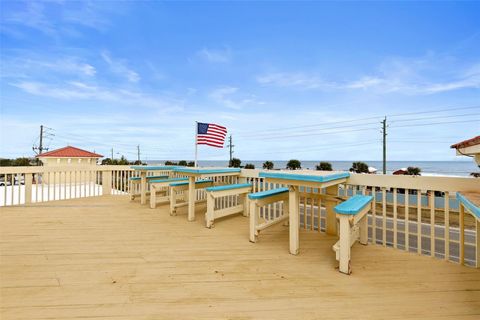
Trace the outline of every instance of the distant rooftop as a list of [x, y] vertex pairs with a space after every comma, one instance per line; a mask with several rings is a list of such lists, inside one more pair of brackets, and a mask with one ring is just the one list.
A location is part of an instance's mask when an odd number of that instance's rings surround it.
[[101, 158], [104, 156], [99, 154], [98, 154], [88, 151], [71, 146], [66, 146], [66, 147], [54, 150], [37, 155], [36, 157], [57, 157], [55, 158], [62, 157], [69, 157], [74, 158], [78, 157], [83, 158]]
[[455, 144], [451, 145], [451, 148], [455, 148], [455, 149], [468, 147], [480, 144], [480, 136], [476, 136], [476, 137], [466, 140], [459, 142]]

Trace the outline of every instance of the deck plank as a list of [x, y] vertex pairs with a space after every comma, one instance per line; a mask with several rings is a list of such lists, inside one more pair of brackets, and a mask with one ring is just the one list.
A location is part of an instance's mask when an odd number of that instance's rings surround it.
[[380, 246], [354, 246], [352, 252], [353, 275], [347, 277], [335, 270], [336, 262], [331, 247], [337, 238], [302, 229], [300, 233], [301, 247], [299, 256], [289, 255], [287, 228], [280, 225], [262, 232], [256, 244], [248, 242], [248, 219], [241, 216], [218, 221], [213, 229], [205, 228], [200, 214], [195, 222], [186, 222], [186, 212], [170, 217], [165, 206], [153, 210], [120, 196], [113, 196], [52, 202], [24, 207], [1, 208], [0, 218], [0, 319], [66, 319], [94, 317], [100, 319], [252, 319], [257, 318], [294, 319], [345, 319], [352, 318], [373, 319], [476, 319], [480, 314], [480, 270]]

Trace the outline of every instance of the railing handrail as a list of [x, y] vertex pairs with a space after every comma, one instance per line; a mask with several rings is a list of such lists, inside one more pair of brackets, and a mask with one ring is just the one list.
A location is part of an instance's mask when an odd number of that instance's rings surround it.
[[0, 167], [0, 174], [17, 174], [32, 173], [55, 172], [60, 172], [83, 171], [111, 171], [116, 170], [129, 171], [133, 171], [130, 165], [73, 165], [69, 166], [64, 165], [62, 166], [20, 166]]
[[[359, 174], [351, 173], [346, 183], [350, 185], [369, 186], [383, 188], [415, 189], [424, 190], [431, 190], [447, 192], [480, 190], [480, 179], [471, 177], [457, 177], [435, 176], [419, 176], [397, 175], [365, 174]], [[267, 171], [268, 170], [254, 169], [242, 169], [241, 173], [241, 177], [252, 178], [259, 178], [259, 173]]]

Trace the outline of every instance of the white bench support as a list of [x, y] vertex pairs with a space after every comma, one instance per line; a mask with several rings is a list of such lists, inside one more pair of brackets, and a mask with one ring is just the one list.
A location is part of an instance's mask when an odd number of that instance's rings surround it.
[[[271, 226], [286, 220], [289, 218], [289, 196], [288, 191], [280, 194], [270, 196], [260, 199], [249, 199], [250, 205], [250, 239], [249, 237], [250, 242], [256, 242], [259, 232]], [[260, 217], [260, 208], [272, 203], [278, 202], [283, 201], [283, 205], [284, 213], [280, 217], [269, 220]]]
[[[190, 195], [189, 184], [174, 186], [170, 186], [169, 190], [170, 192], [169, 196], [170, 208], [170, 215], [173, 216], [177, 214], [177, 209], [182, 207], [189, 206], [190, 199]], [[207, 200], [196, 200], [196, 190], [205, 188], [213, 186], [215, 182], [211, 181], [209, 182], [205, 182], [198, 184], [196, 184], [194, 189], [193, 196], [194, 202], [195, 204], [199, 203], [203, 203]], [[184, 201], [178, 204], [177, 200], [182, 200]]]
[[[225, 190], [213, 191], [207, 190], [207, 211], [205, 215], [206, 228], [212, 228], [214, 224], [214, 220], [231, 215], [241, 213], [245, 216], [248, 216], [248, 199], [247, 195], [251, 192], [252, 188], [251, 186], [245, 187]], [[239, 197], [239, 204], [232, 207], [225, 208], [219, 209], [215, 209], [215, 200], [216, 198], [238, 195]]]
[[346, 274], [350, 274], [351, 272], [350, 262], [351, 256], [351, 248], [356, 241], [358, 241], [364, 245], [368, 245], [368, 218], [367, 214], [371, 208], [371, 203], [354, 215], [338, 214], [336, 216], [339, 221], [340, 226], [339, 230], [340, 240], [332, 247], [336, 254], [336, 260], [339, 261], [339, 271]]

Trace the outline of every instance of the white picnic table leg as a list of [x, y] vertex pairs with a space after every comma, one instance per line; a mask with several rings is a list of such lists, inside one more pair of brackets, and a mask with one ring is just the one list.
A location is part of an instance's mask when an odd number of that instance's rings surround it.
[[299, 247], [299, 214], [298, 210], [299, 200], [299, 194], [298, 187], [294, 186], [290, 186], [289, 189], [289, 231], [290, 253], [297, 256]]
[[350, 226], [349, 217], [343, 215], [339, 217], [340, 223], [340, 234], [339, 249], [340, 253], [339, 266], [339, 271], [346, 274], [350, 274], [350, 265], [349, 267], [350, 257], [351, 244], [350, 237]]
[[172, 215], [172, 216], [176, 214], [176, 208], [175, 210], [176, 202], [176, 192], [175, 188], [171, 187], [170, 188], [170, 215]]
[[196, 198], [195, 193], [195, 177], [191, 176], [189, 179], [188, 199], [188, 221], [194, 221], [195, 219], [195, 202]]
[[150, 188], [151, 189], [150, 196], [150, 207], [151, 209], [155, 209], [156, 207], [156, 190], [154, 185], [151, 185]]
[[142, 206], [144, 204], [146, 204], [146, 187], [147, 189], [146, 182], [146, 171], [141, 171], [140, 174], [141, 180], [140, 184], [141, 202]]

